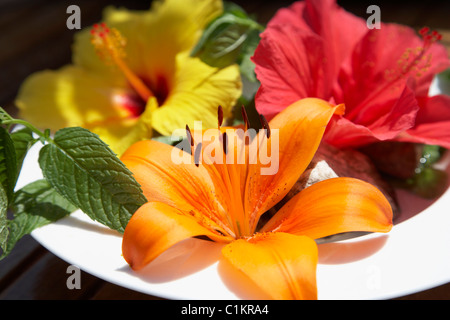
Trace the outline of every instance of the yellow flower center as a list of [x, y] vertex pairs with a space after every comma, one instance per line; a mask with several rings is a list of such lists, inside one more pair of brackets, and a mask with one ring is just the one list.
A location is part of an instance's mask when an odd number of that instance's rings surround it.
[[105, 63], [116, 65], [121, 71], [129, 83], [142, 99], [146, 102], [151, 97], [155, 95], [153, 93], [145, 84], [129, 67], [124, 60], [126, 54], [124, 49], [126, 45], [126, 40], [117, 29], [108, 27], [104, 22], [100, 24], [95, 24], [91, 30], [91, 42], [94, 46], [97, 54]]

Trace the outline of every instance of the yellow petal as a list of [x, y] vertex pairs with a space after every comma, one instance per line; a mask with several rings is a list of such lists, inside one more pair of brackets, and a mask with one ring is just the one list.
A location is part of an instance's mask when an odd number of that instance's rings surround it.
[[[261, 149], [257, 154], [270, 155], [268, 165], [263, 164], [260, 155], [256, 164], [250, 164], [247, 178], [246, 193], [246, 210], [251, 217], [256, 215], [255, 224], [261, 214], [265, 212], [281, 200], [289, 191], [298, 179], [312, 159], [319, 145], [327, 125], [334, 113], [343, 111], [343, 105], [334, 106], [323, 100], [314, 98], [307, 98], [298, 101], [289, 106], [272, 119], [269, 124], [271, 133], [267, 146], [267, 150]], [[268, 170], [268, 173], [263, 174], [263, 170]], [[260, 143], [256, 139], [255, 143]]]
[[120, 119], [128, 116], [128, 112], [113, 103], [115, 96], [130, 94], [124, 83], [117, 79], [89, 73], [81, 68], [68, 66], [56, 71], [43, 71], [32, 75], [26, 79], [21, 88], [16, 101], [21, 117], [43, 128], [58, 129], [69, 126], [83, 126], [87, 123], [100, 122], [108, 118]]
[[138, 270], [144, 267], [163, 252], [175, 244], [185, 239], [202, 235], [209, 237], [215, 241], [224, 242], [232, 240], [220, 235], [200, 225], [186, 212], [159, 202], [149, 202], [138, 209], [130, 219], [124, 232], [122, 246], [122, 252], [125, 259], [134, 270]]
[[232, 108], [241, 94], [242, 87], [238, 65], [233, 65], [226, 68], [220, 69], [212, 67], [204, 63], [198, 58], [189, 57], [186, 53], [177, 55], [177, 69], [174, 82], [167, 99], [161, 107], [155, 110], [153, 117], [153, 128], [163, 135], [171, 135], [175, 129], [184, 128], [187, 123], [192, 129], [195, 121], [202, 121], [203, 129], [217, 127], [217, 109], [219, 105], [223, 107], [224, 117], [230, 116]]
[[[145, 112], [138, 118], [132, 118], [123, 104], [122, 97], [131, 97], [136, 95], [120, 79], [108, 77], [102, 74], [98, 74], [86, 71], [85, 69], [73, 66], [67, 66], [57, 71], [45, 71], [34, 74], [25, 81], [16, 100], [17, 105], [20, 111], [20, 117], [42, 128], [48, 128], [55, 130], [71, 126], [80, 126], [86, 128], [99, 135], [102, 140], [110, 146], [113, 151], [120, 155], [128, 146], [137, 141], [146, 138], [151, 138], [152, 134], [151, 125], [151, 108], [147, 108]], [[156, 103], [154, 98], [147, 104]]]
[[236, 240], [224, 247], [222, 251], [223, 256], [236, 268], [245, 274], [258, 286], [274, 299], [317, 299], [316, 274], [316, 269], [318, 258], [318, 251], [315, 243], [311, 238], [299, 236], [276, 232], [278, 233], [270, 233], [256, 234], [253, 238]]
[[263, 227], [263, 231], [275, 231], [307, 236], [314, 239], [345, 232], [356, 231], [379, 232], [388, 232], [392, 227], [392, 210], [388, 201], [378, 189], [366, 182], [351, 178], [334, 178], [319, 182], [303, 190], [295, 196], [279, 210], [275, 216]]
[[[123, 119], [114, 119], [105, 120], [99, 123], [91, 123], [85, 124], [85, 128], [99, 135], [102, 140], [120, 157], [128, 148], [131, 145], [136, 142], [146, 139], [150, 139], [152, 136], [151, 120], [152, 112], [152, 108], [147, 108], [139, 118]], [[152, 98], [152, 99], [156, 105], [156, 99]]]

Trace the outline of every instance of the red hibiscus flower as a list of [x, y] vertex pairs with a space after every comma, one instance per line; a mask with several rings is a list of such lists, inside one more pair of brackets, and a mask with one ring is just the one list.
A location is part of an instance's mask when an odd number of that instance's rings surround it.
[[434, 76], [450, 66], [445, 48], [437, 42], [441, 35], [424, 28], [418, 34], [412, 29], [402, 25], [381, 23], [380, 29], [369, 29], [365, 20], [348, 13], [337, 5], [334, 0], [305, 0], [278, 11], [262, 34], [261, 41], [252, 59], [256, 65], [256, 74], [262, 84], [256, 96], [257, 110], [269, 119], [297, 100], [308, 97], [318, 97], [336, 104], [345, 103], [347, 113], [342, 116], [335, 115], [328, 126], [324, 140], [337, 147], [360, 147], [377, 141], [394, 140], [434, 144], [450, 148], [450, 97], [443, 95], [428, 97], [429, 87]]

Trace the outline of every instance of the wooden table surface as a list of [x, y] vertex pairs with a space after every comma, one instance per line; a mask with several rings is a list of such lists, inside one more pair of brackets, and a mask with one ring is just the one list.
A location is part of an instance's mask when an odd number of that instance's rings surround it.
[[[149, 4], [144, 1], [113, 1], [101, 0], [93, 1], [85, 0], [81, 1], [11, 0], [0, 0], [0, 105], [12, 114], [17, 114], [13, 102], [22, 81], [31, 73], [48, 68], [54, 69], [70, 62], [71, 53], [70, 48], [74, 32], [66, 28], [66, 8], [71, 4], [77, 4], [81, 9], [82, 28], [100, 20], [102, 8], [110, 4], [136, 9], [147, 9]], [[64, 299], [68, 300], [85, 299], [145, 299], [154, 300], [159, 298], [126, 289], [104, 281], [85, 272], [81, 271], [81, 289], [69, 290], [66, 285], [68, 264], [44, 248], [30, 236], [25, 236], [17, 245], [9, 256], [0, 262], [0, 300], [21, 299], [35, 300], [50, 299]], [[447, 47], [450, 55], [450, 1], [423, 1], [419, 4], [407, 2], [395, 4], [385, 1], [358, 2], [356, 6], [349, 1], [338, 1], [345, 9], [363, 17], [367, 17], [365, 10], [369, 4], [378, 4], [381, 9], [381, 19], [386, 22], [396, 22], [418, 28], [428, 26], [443, 33], [443, 44]], [[268, 21], [277, 8], [287, 5], [292, 1], [234, 1], [242, 6], [249, 12], [256, 14], [259, 21], [263, 23]], [[450, 283], [438, 287], [403, 297], [398, 299], [450, 299]]]

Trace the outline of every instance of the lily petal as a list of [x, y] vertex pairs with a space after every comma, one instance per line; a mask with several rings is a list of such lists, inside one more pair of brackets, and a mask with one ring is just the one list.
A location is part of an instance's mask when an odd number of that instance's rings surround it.
[[318, 253], [317, 246], [313, 240], [307, 237], [291, 235], [292, 234], [278, 233], [271, 233], [257, 234], [251, 238], [236, 240], [225, 246], [222, 250], [223, 256], [236, 268], [245, 274], [258, 286], [274, 299], [317, 299], [316, 274], [316, 269], [318, 258]]
[[231, 239], [211, 231], [211, 230], [200, 225], [190, 214], [160, 202], [148, 202], [138, 209], [131, 218], [126, 227], [123, 237], [122, 248], [122, 252], [125, 259], [134, 270], [139, 270], [148, 264], [163, 252], [175, 244], [185, 239], [196, 236], [205, 235], [218, 242], [229, 242]]
[[392, 210], [390, 204], [381, 192], [369, 183], [354, 178], [334, 178], [319, 182], [303, 190], [285, 204], [262, 229], [262, 231], [270, 231], [285, 232], [298, 235], [304, 235], [316, 239], [340, 233], [355, 231], [380, 232], [388, 232], [392, 227]]
[[[268, 149], [272, 151], [270, 166], [278, 166], [275, 174], [262, 175], [262, 169], [267, 169], [268, 165], [261, 164], [261, 157], [257, 164], [249, 164], [246, 188], [246, 203], [245, 208], [250, 217], [254, 216], [253, 227], [257, 222], [260, 215], [275, 205], [287, 194], [311, 161], [319, 145], [327, 125], [333, 114], [338, 113], [343, 114], [344, 105], [334, 106], [323, 100], [315, 98], [307, 98], [298, 101], [288, 107], [271, 120], [269, 124], [272, 134], [269, 140]], [[279, 149], [273, 148], [277, 143]]]
[[227, 228], [227, 213], [229, 209], [221, 188], [217, 188], [204, 166], [197, 167], [193, 161], [182, 162], [184, 155], [186, 160], [191, 160], [191, 155], [175, 147], [152, 140], [144, 140], [134, 144], [122, 155], [121, 160], [134, 175], [148, 201], [153, 202], [161, 202], [185, 211], [191, 211], [196, 214], [198, 219], [210, 223], [226, 235], [232, 233]]

